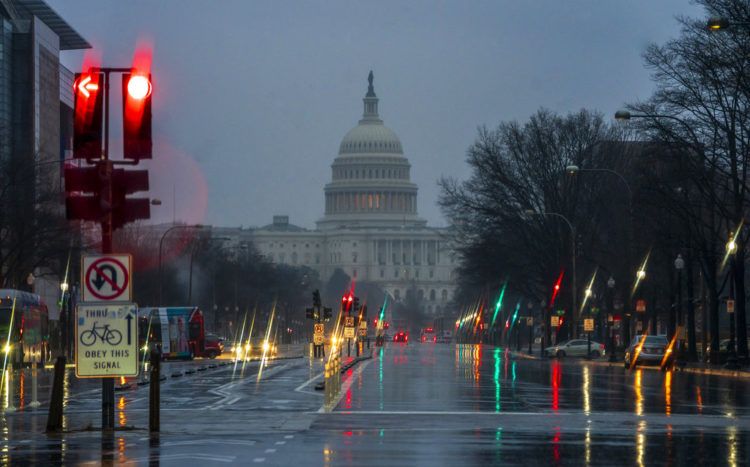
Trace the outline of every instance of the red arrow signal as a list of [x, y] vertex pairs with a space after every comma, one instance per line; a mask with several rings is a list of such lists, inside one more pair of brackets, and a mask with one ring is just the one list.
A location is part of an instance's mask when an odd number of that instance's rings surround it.
[[98, 91], [99, 87], [97, 83], [92, 81], [91, 75], [84, 75], [80, 80], [77, 85], [78, 91], [86, 98], [90, 97], [91, 92]]

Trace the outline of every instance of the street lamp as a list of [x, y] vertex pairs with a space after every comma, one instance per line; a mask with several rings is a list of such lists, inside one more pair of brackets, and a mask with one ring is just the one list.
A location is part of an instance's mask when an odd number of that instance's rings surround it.
[[684, 120], [675, 116], [663, 114], [632, 114], [626, 110], [617, 110], [614, 115], [615, 120], [622, 122], [625, 122], [635, 118], [669, 119], [680, 123], [690, 134], [694, 141], [698, 144], [699, 140], [689, 124]]
[[746, 27], [750, 26], [750, 22], [744, 21], [730, 21], [729, 19], [722, 17], [712, 17], [707, 20], [706, 26], [709, 31], [714, 32], [724, 31], [733, 27]]
[[164, 232], [160, 239], [159, 246], [159, 257], [158, 255], [159, 272], [158, 276], [159, 292], [158, 300], [159, 306], [163, 306], [163, 283], [162, 279], [163, 275], [162, 262], [163, 242], [166, 237], [171, 231], [179, 229], [197, 229], [199, 230], [205, 228], [205, 226], [200, 224], [196, 224], [194, 225], [176, 225], [171, 227]]
[[646, 275], [646, 271], [643, 269], [639, 269], [637, 272], [637, 278], [639, 281], [643, 281], [645, 279]]
[[561, 219], [566, 223], [570, 230], [571, 238], [571, 248], [572, 262], [571, 266], [572, 280], [571, 282], [572, 298], [571, 326], [573, 333], [573, 338], [577, 337], [576, 316], [577, 305], [576, 270], [576, 258], [577, 254], [576, 243], [576, 237], [575, 228], [568, 218], [561, 214], [553, 212], [537, 212], [531, 209], [527, 209], [524, 213], [528, 216], [538, 215], [539, 216], [553, 216]]

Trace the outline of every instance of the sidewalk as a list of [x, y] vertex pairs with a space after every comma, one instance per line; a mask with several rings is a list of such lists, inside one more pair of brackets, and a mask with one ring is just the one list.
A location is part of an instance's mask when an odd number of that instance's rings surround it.
[[[745, 368], [734, 370], [724, 368], [720, 365], [716, 365], [694, 362], [689, 362], [682, 365], [676, 365], [674, 371], [698, 374], [742, 378], [750, 378], [750, 368]], [[603, 358], [590, 360], [569, 358], [570, 361], [578, 361], [582, 363], [592, 364], [601, 366], [618, 367], [622, 368], [623, 364], [622, 357], [618, 354], [617, 361], [613, 362], [608, 361], [608, 356]], [[539, 355], [539, 347], [533, 349], [532, 356], [526, 352], [510, 351], [511, 355], [517, 358], [538, 360], [542, 360]], [[639, 366], [639, 368], [661, 371], [661, 368], [657, 366]]]

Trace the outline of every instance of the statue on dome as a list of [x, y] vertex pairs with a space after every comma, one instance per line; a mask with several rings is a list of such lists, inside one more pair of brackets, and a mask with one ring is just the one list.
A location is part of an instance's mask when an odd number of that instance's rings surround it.
[[368, 81], [369, 85], [368, 88], [367, 97], [375, 97], [373, 82], [374, 76], [372, 70], [370, 70], [368, 77]]

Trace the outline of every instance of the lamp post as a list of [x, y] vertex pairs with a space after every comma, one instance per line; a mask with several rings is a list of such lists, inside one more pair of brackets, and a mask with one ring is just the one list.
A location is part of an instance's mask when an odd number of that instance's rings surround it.
[[[532, 355], [533, 331], [534, 327], [533, 322], [533, 303], [529, 302], [527, 305], [528, 313], [527, 322], [527, 326], [529, 330], [528, 355]], [[529, 324], [529, 320], [531, 320], [531, 324]]]
[[158, 300], [159, 306], [163, 306], [163, 283], [162, 279], [163, 277], [162, 260], [163, 244], [164, 240], [171, 231], [181, 229], [203, 229], [205, 226], [198, 224], [194, 225], [179, 225], [173, 226], [166, 230], [160, 239], [159, 246], [159, 254], [158, 258], [159, 270], [158, 279], [159, 291]]
[[[729, 296], [727, 302], [727, 313], [728, 311], [730, 338], [728, 348], [728, 354], [732, 361], [736, 363], [736, 352], [734, 312], [734, 297], [735, 293], [734, 286], [735, 262], [736, 259], [737, 245], [733, 236], [732, 235], [726, 245], [726, 252], [730, 266], [729, 277]], [[712, 354], [720, 352], [721, 348], [717, 349], [712, 346]]]
[[[586, 331], [587, 339], [587, 359], [591, 360], [591, 331]], [[592, 288], [591, 290], [590, 286], [585, 289], [585, 296], [586, 300], [584, 304], [588, 302], [588, 301], [593, 295]], [[591, 319], [591, 305], [589, 304], [587, 316], [588, 316], [588, 319]]]
[[576, 259], [577, 253], [575, 228], [568, 218], [561, 214], [553, 212], [536, 212], [530, 209], [525, 211], [527, 215], [550, 216], [556, 217], [561, 219], [566, 223], [570, 230], [571, 242], [571, 260], [572, 262], [571, 267], [572, 279], [571, 283], [572, 301], [571, 324], [572, 334], [572, 338], [577, 337], [576, 316], [577, 304], [576, 271]]
[[[682, 255], [678, 254], [674, 261], [674, 267], [677, 272], [677, 302], [675, 305], [674, 310], [677, 315], [677, 329], [680, 329], [682, 326], [682, 270], [685, 269], [685, 261], [682, 257]], [[680, 350], [682, 350], [683, 345], [680, 343]], [[677, 338], [678, 342], [682, 342], [680, 338]], [[671, 334], [669, 338], [672, 338]], [[670, 317], [671, 322], [672, 317]]]
[[609, 324], [607, 339], [608, 339], [608, 346], [610, 350], [609, 361], [614, 363], [616, 360], [616, 346], [614, 334], [614, 289], [616, 284], [614, 279], [611, 275], [607, 282], [608, 297], [607, 298], [608, 318], [612, 315], [612, 324]]
[[732, 21], [726, 18], [720, 17], [712, 17], [707, 20], [706, 26], [709, 31], [714, 32], [726, 31], [727, 30], [736, 27], [746, 28], [750, 27], [750, 22], [742, 21]]

